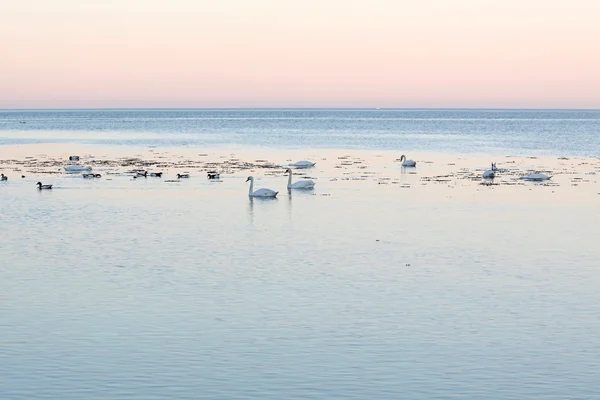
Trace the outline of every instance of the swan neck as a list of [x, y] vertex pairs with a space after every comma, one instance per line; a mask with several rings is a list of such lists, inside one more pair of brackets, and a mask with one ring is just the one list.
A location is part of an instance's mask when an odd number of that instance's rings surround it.
[[291, 186], [292, 182], [292, 171], [290, 171], [292, 170], [288, 171], [288, 186]]
[[253, 191], [253, 189], [254, 179], [250, 179], [249, 194], [250, 195], [252, 195]]

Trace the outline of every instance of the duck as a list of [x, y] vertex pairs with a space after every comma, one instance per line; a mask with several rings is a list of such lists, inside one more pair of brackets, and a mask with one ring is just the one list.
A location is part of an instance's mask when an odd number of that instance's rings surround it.
[[38, 183], [35, 185], [37, 185], [39, 190], [52, 189], [52, 186], [54, 185], [47, 185], [49, 184], [44, 185], [40, 182], [36, 182]]
[[401, 163], [402, 161], [402, 166], [405, 167], [416, 167], [416, 162], [413, 160], [407, 160], [405, 155], [402, 155], [400, 158]]
[[246, 181], [246, 182], [250, 181], [249, 193], [249, 197], [275, 198], [277, 195], [279, 193], [270, 189], [262, 188], [255, 191], [253, 190], [254, 186], [254, 178], [253, 176], [249, 176]]
[[495, 172], [497, 169], [496, 167], [496, 163], [492, 163], [491, 165], [491, 169], [485, 170], [482, 175], [484, 179], [494, 179], [495, 177]]
[[177, 177], [178, 179], [187, 178], [189, 178], [189, 174], [179, 174], [178, 172]]
[[0, 181], [7, 181], [8, 179], [8, 177], [3, 174], [1, 174]]
[[306, 160], [301, 160], [303, 161], [298, 161], [292, 164], [290, 164], [291, 167], [300, 168], [310, 168], [315, 166], [316, 164], [315, 162], [311, 162]]
[[82, 177], [85, 178], [100, 178], [101, 176], [101, 174], [96, 174], [91, 173], [87, 174], [83, 174]]
[[138, 172], [136, 173], [136, 177], [145, 177], [145, 178], [149, 176], [152, 177], [162, 177], [163, 172], [151, 172], [145, 171], [143, 172]]
[[521, 177], [519, 178], [523, 180], [534, 181], [543, 181], [551, 179], [551, 176], [548, 176], [542, 173], [536, 173]]
[[210, 179], [220, 179], [220, 173], [214, 172], [208, 172], [207, 174], [207, 178]]
[[292, 184], [292, 170], [290, 169], [286, 169], [285, 173], [288, 174], [288, 181], [287, 188], [290, 189], [313, 189], [316, 183], [312, 180], [300, 180]]

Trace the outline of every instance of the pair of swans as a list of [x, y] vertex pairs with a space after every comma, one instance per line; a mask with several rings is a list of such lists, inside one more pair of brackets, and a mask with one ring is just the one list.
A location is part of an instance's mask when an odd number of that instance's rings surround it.
[[[249, 176], [246, 181], [246, 182], [250, 181], [249, 194], [250, 197], [258, 197], [275, 198], [279, 192], [264, 188], [258, 189], [254, 191], [254, 176]], [[287, 186], [288, 190], [299, 189], [304, 189], [306, 190], [314, 188], [315, 182], [311, 180], [302, 180], [292, 183], [292, 173], [291, 169], [286, 169], [285, 173], [289, 174], [288, 175], [288, 182]]]

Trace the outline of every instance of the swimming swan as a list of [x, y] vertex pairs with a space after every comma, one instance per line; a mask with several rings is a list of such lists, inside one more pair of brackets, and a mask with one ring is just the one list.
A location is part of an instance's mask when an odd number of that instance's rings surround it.
[[208, 172], [207, 174], [207, 178], [210, 179], [220, 179], [220, 173], [214, 172]]
[[3, 174], [1, 174], [0, 181], [7, 181], [8, 179], [8, 177]]
[[178, 172], [177, 177], [178, 179], [187, 178], [189, 178], [189, 174], [179, 174]]
[[91, 166], [87, 166], [85, 167], [80, 165], [74, 164], [76, 165], [70, 165], [66, 167], [64, 167], [64, 170], [67, 172], [85, 172], [93, 170]]
[[246, 181], [246, 182], [250, 181], [249, 194], [250, 197], [258, 197], [275, 198], [278, 193], [278, 192], [268, 189], [262, 188], [255, 191], [253, 191], [254, 183], [254, 178], [253, 176], [249, 176]]
[[521, 177], [519, 178], [523, 180], [534, 181], [543, 181], [551, 179], [551, 177], [541, 173], [535, 173], [527, 176]]
[[485, 170], [483, 173], [483, 178], [486, 179], [494, 179], [495, 177], [495, 171], [497, 170], [495, 162], [491, 164], [491, 169]]
[[301, 161], [299, 161], [289, 165], [292, 167], [299, 168], [310, 168], [317, 164], [309, 161], [303, 160]]
[[403, 167], [416, 167], [416, 162], [413, 160], [407, 160], [405, 155], [402, 155], [400, 159], [401, 162]]
[[289, 189], [313, 189], [315, 185], [315, 182], [311, 180], [300, 180], [292, 184], [292, 170], [287, 168], [285, 172], [289, 175], [287, 187]]
[[53, 185], [44, 185], [40, 182], [39, 182], [35, 185], [37, 185], [39, 190], [49, 189], [53, 189], [52, 188]]
[[90, 173], [88, 174], [83, 174], [82, 177], [87, 179], [96, 178], [100, 178], [101, 176], [101, 174], [98, 174]]

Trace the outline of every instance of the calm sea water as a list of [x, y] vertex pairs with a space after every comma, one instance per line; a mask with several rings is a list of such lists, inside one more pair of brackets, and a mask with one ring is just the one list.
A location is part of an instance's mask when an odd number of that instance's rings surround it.
[[434, 151], [493, 154], [538, 154], [594, 156], [600, 155], [600, 111], [548, 110], [338, 110], [331, 109], [303, 110], [203, 110], [192, 109], [188, 110], [84, 110], [0, 111], [0, 144], [39, 143], [85, 143], [111, 145], [160, 146], [212, 146], [216, 145], [265, 146], [284, 148], [344, 148]]
[[[433, 158], [408, 174], [388, 159], [365, 156], [365, 164], [381, 163], [381, 169], [405, 185], [379, 185], [374, 179], [356, 180], [363, 172], [332, 167], [346, 152], [330, 150], [310, 173], [318, 183], [314, 192], [287, 194], [283, 189], [277, 200], [249, 200], [243, 175], [225, 176], [222, 183], [210, 183], [198, 172], [179, 183], [104, 174], [100, 180], [83, 180], [79, 175], [30, 175], [0, 184], [0, 400], [60, 399], [484, 399], [596, 399], [600, 397], [600, 276], [598, 272], [600, 217], [597, 161], [585, 161], [585, 173], [574, 171], [582, 160], [570, 160], [565, 173], [554, 178], [559, 186], [528, 184], [484, 187], [470, 180], [425, 184], [421, 177], [444, 174], [450, 164]], [[255, 121], [264, 135], [247, 131], [248, 111], [180, 111], [194, 115], [245, 114], [242, 120], [209, 119], [206, 124], [240, 132], [220, 135], [197, 119], [165, 123], [163, 133], [149, 117], [144, 131], [139, 116], [157, 111], [132, 111], [137, 128], [127, 129], [103, 112], [73, 112], [74, 120], [49, 112], [47, 122], [38, 121], [46, 112], [1, 114], [4, 127], [8, 118], [27, 121], [25, 131], [2, 130], [3, 143], [32, 140], [89, 143], [172, 145], [187, 136], [191, 142], [181, 146], [198, 146], [210, 137], [219, 145], [234, 137], [237, 146], [262, 144], [270, 136], [273, 148], [284, 146], [284, 127], [302, 124], [296, 120]], [[321, 146], [333, 146], [357, 135], [372, 145], [366, 127], [373, 124], [345, 111], [258, 111], [263, 114], [310, 113], [337, 116], [330, 138], [316, 121], [299, 119], [315, 127], [311, 134], [299, 130], [288, 135], [302, 147], [301, 137], [312, 137]], [[572, 121], [551, 123], [540, 118], [554, 137], [562, 136], [556, 124], [570, 127], [568, 132], [583, 132], [576, 141], [565, 140], [576, 154], [594, 150], [592, 127], [599, 126], [594, 113], [580, 112], [581, 125]], [[257, 170], [257, 187], [284, 188], [286, 176], [269, 176]], [[462, 139], [443, 139], [435, 139], [457, 151], [468, 142]], [[519, 139], [508, 133], [483, 134], [475, 127], [471, 136]], [[507, 120], [505, 130], [532, 126], [536, 123]], [[34, 185], [37, 180], [55, 184], [55, 190], [39, 192]], [[434, 122], [443, 130], [469, 121]], [[399, 143], [408, 140], [396, 131], [388, 136]], [[389, 125], [422, 123], [400, 120], [397, 114]], [[478, 126], [504, 125], [500, 122], [473, 121]], [[585, 148], [572, 145], [577, 141], [593, 143]], [[341, 129], [339, 123], [364, 127]], [[95, 124], [101, 129], [98, 136], [89, 128]], [[543, 143], [540, 132], [528, 135]], [[558, 150], [545, 142], [549, 153]], [[41, 145], [32, 154], [44, 152]]]

